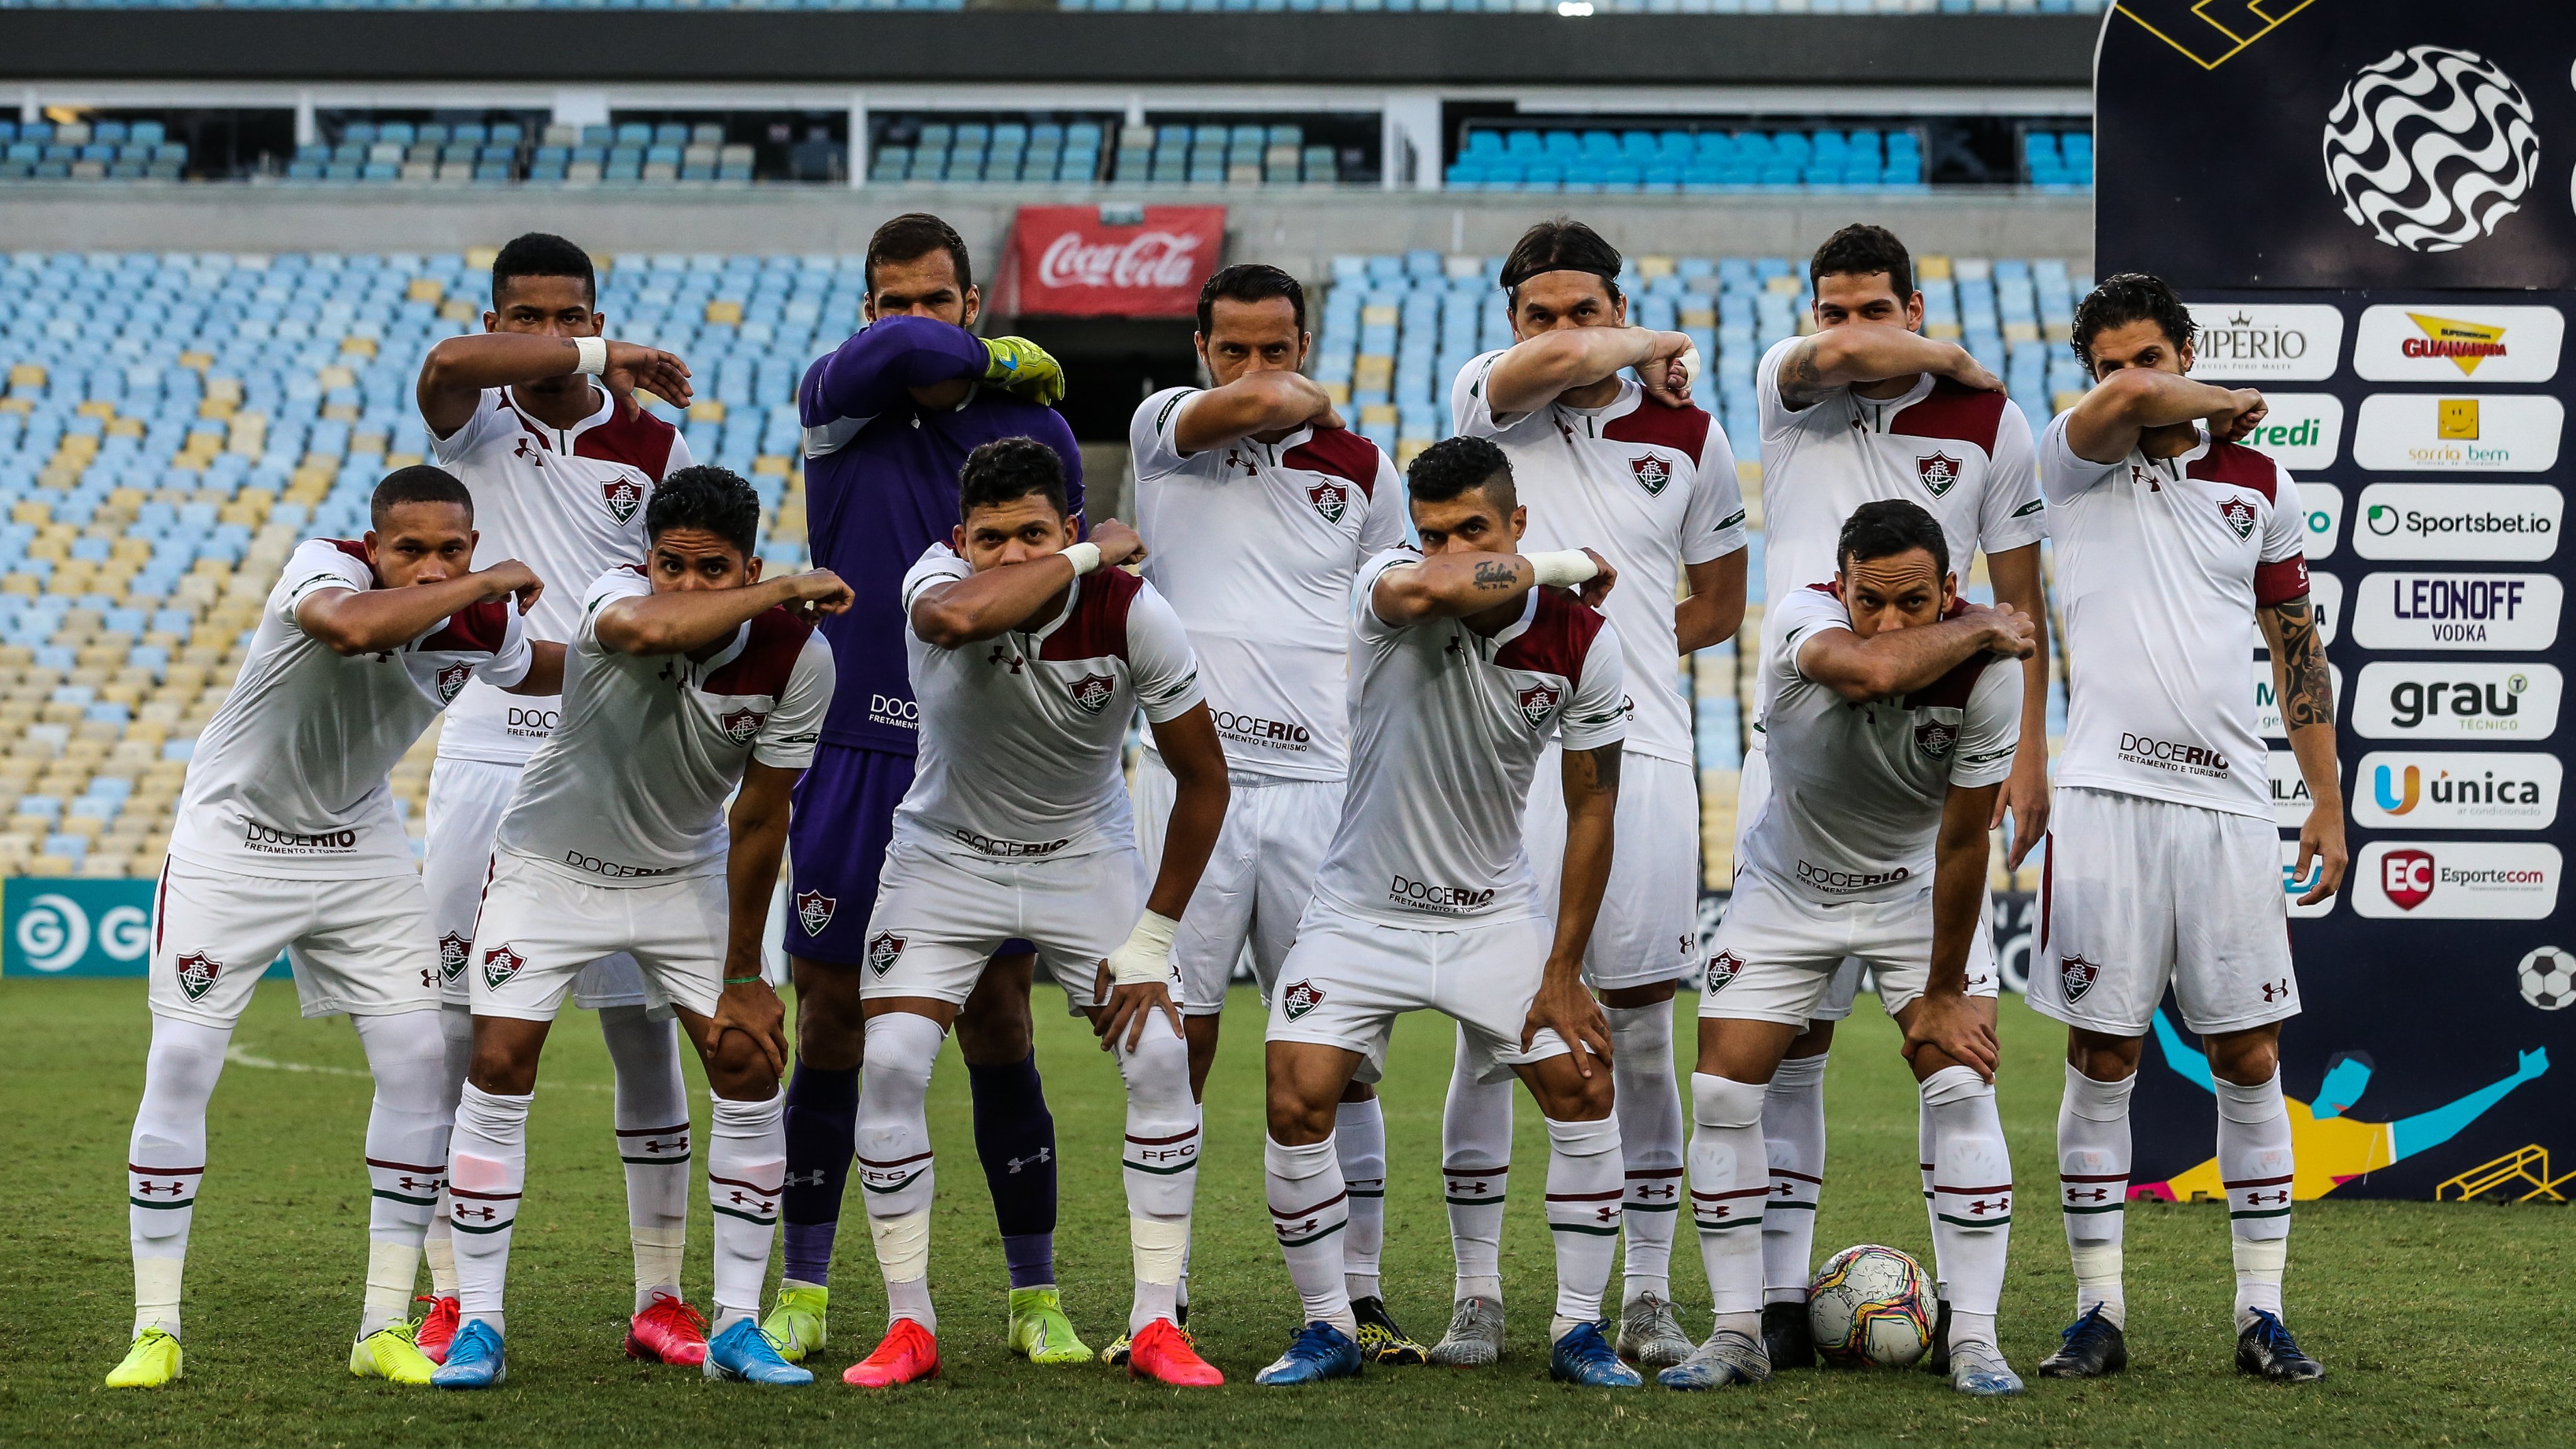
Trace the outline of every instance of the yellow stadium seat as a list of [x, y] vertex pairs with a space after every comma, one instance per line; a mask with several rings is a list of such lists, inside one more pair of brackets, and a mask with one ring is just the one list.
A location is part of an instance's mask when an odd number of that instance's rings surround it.
[[28, 876], [52, 878], [71, 876], [74, 872], [74, 863], [66, 857], [39, 854], [29, 857], [23, 872]]

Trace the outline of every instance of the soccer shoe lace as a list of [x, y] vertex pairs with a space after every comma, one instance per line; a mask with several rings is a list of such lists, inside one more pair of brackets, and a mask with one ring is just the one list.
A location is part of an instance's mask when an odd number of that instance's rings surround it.
[[2025, 1386], [1995, 1345], [1978, 1340], [1969, 1340], [1958, 1345], [1950, 1355], [1952, 1386], [1960, 1393], [1981, 1397], [2005, 1396], [2023, 1393]]
[[1132, 1345], [1132, 1335], [1122, 1332], [1101, 1352], [1100, 1357], [1103, 1362], [1112, 1366], [1123, 1366], [1128, 1363]]
[[414, 1324], [404, 1322], [385, 1327], [362, 1337], [353, 1344], [349, 1367], [351, 1374], [361, 1378], [378, 1378], [407, 1385], [427, 1385], [438, 1366], [420, 1352], [414, 1341]]
[[843, 1382], [858, 1387], [883, 1388], [937, 1377], [940, 1370], [935, 1337], [918, 1322], [909, 1318], [896, 1320], [879, 1346], [868, 1357], [844, 1371]]
[[1683, 1362], [1694, 1350], [1694, 1346], [1681, 1329], [1670, 1303], [1660, 1296], [1649, 1293], [1626, 1305], [1622, 1312], [1616, 1345], [1618, 1356], [1643, 1368], [1663, 1368]]
[[1761, 1336], [1766, 1358], [1772, 1371], [1813, 1368], [1817, 1363], [1809, 1305], [1801, 1301], [1767, 1303], [1762, 1310]]
[[1773, 1368], [1760, 1343], [1741, 1331], [1719, 1330], [1678, 1364], [1665, 1369], [1657, 1375], [1657, 1382], [1666, 1388], [1689, 1391], [1714, 1389], [1734, 1384], [1759, 1384], [1769, 1381]]
[[1290, 1386], [1361, 1375], [1363, 1365], [1357, 1343], [1334, 1326], [1320, 1321], [1307, 1323], [1296, 1332], [1283, 1356], [1257, 1373], [1255, 1383], [1268, 1386]]
[[1356, 1341], [1364, 1361], [1383, 1366], [1419, 1366], [1429, 1363], [1428, 1350], [1400, 1329], [1379, 1297], [1370, 1296], [1353, 1300], [1352, 1307], [1358, 1330]]
[[450, 1345], [446, 1360], [431, 1377], [432, 1386], [451, 1389], [478, 1389], [499, 1386], [506, 1378], [502, 1336], [480, 1318], [464, 1322]]
[[[1080, 1340], [1063, 1309], [1058, 1288], [1053, 1287], [1013, 1288], [1009, 1295], [1009, 1347], [1036, 1365], [1085, 1363], [1094, 1359], [1094, 1352]], [[1111, 1362], [1124, 1364], [1129, 1337], [1122, 1334], [1116, 1346], [1119, 1355]]]
[[707, 1355], [706, 1321], [702, 1314], [680, 1298], [657, 1292], [645, 1309], [632, 1316], [624, 1351], [629, 1358], [687, 1367], [703, 1366]]
[[1952, 1372], [1948, 1344], [1952, 1312], [1951, 1304], [1945, 1299], [1937, 1299], [1933, 1330], [1928, 1349], [1921, 1362], [1925, 1372], [1947, 1378]]
[[1224, 1384], [1223, 1374], [1199, 1356], [1189, 1335], [1168, 1319], [1157, 1319], [1133, 1335], [1128, 1366], [1130, 1376], [1178, 1386], [1211, 1387]]
[[1630, 1388], [1643, 1386], [1643, 1376], [1618, 1358], [1600, 1324], [1584, 1323], [1572, 1328], [1557, 1340], [1550, 1354], [1550, 1377], [1557, 1381], [1586, 1386]]
[[2061, 1334], [2062, 1344], [2038, 1366], [2037, 1372], [2041, 1377], [2064, 1378], [2094, 1377], [2123, 1370], [2127, 1365], [2125, 1336], [2120, 1327], [2104, 1315], [2101, 1304], [2089, 1308]]
[[811, 1384], [812, 1372], [784, 1361], [774, 1342], [753, 1319], [747, 1316], [736, 1321], [705, 1346], [702, 1373], [708, 1379], [786, 1386]]
[[2253, 1310], [2253, 1320], [2239, 1334], [2236, 1352], [2237, 1371], [2280, 1383], [2304, 1383], [2322, 1379], [2327, 1374], [2323, 1365], [2300, 1349], [2281, 1320], [2266, 1310]]
[[1501, 1356], [1504, 1340], [1504, 1320], [1501, 1302], [1477, 1295], [1455, 1301], [1451, 1323], [1441, 1340], [1430, 1350], [1429, 1360], [1433, 1365], [1453, 1367], [1480, 1367], [1495, 1364]]
[[459, 1299], [452, 1295], [422, 1295], [413, 1301], [427, 1303], [431, 1306], [416, 1327], [414, 1341], [420, 1352], [434, 1364], [443, 1363], [449, 1346], [459, 1328]]
[[105, 1386], [113, 1388], [157, 1388], [183, 1377], [183, 1355], [179, 1339], [164, 1330], [156, 1327], [146, 1329], [135, 1337], [127, 1353], [116, 1368], [105, 1378]]
[[828, 1287], [816, 1285], [781, 1286], [771, 1314], [760, 1324], [785, 1362], [796, 1363], [827, 1345]]

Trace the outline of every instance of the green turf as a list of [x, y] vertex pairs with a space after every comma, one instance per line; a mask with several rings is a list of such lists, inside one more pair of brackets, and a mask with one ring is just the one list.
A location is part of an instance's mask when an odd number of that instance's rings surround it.
[[[1285, 1340], [1295, 1309], [1261, 1203], [1257, 1004], [1238, 992], [1211, 1097], [1194, 1272], [1194, 1331], [1233, 1383], [1217, 1392], [1142, 1388], [1104, 1367], [1033, 1369], [1004, 1353], [1002, 1266], [952, 1050], [933, 1090], [943, 1172], [932, 1255], [947, 1375], [936, 1384], [869, 1396], [835, 1381], [881, 1329], [881, 1296], [856, 1202], [841, 1241], [833, 1338], [810, 1390], [754, 1390], [619, 1357], [630, 1280], [604, 1052], [585, 1014], [569, 1012], [547, 1057], [532, 1122], [531, 1178], [514, 1250], [509, 1385], [458, 1396], [351, 1380], [343, 1366], [360, 1294], [367, 1187], [358, 1159], [368, 1088], [355, 1038], [340, 1021], [299, 1021], [291, 987], [262, 986], [216, 1098], [187, 1288], [188, 1378], [157, 1394], [100, 1389], [131, 1322], [121, 1165], [148, 1029], [140, 982], [0, 983], [17, 1042], [1, 1067], [0, 1168], [10, 1185], [0, 1235], [0, 1436], [19, 1444], [587, 1445], [1350, 1445], [1402, 1433], [1411, 1446], [1633, 1442], [1639, 1433], [1712, 1440], [2118, 1446], [2568, 1442], [2576, 1401], [2561, 1355], [2576, 1333], [2564, 1288], [2576, 1263], [2567, 1217], [2543, 1208], [2329, 1201], [2300, 1209], [2289, 1299], [2302, 1341], [2333, 1369], [2324, 1385], [2286, 1391], [2232, 1374], [2226, 1230], [2213, 1208], [2138, 1206], [2128, 1218], [2133, 1370], [2093, 1387], [2040, 1382], [2020, 1401], [1970, 1403], [1922, 1373], [1786, 1375], [1766, 1389], [1705, 1395], [1567, 1390], [1547, 1383], [1542, 1348], [1553, 1266], [1534, 1192], [1515, 1194], [1504, 1246], [1512, 1351], [1496, 1370], [1375, 1370], [1359, 1381], [1288, 1392], [1248, 1382]], [[1115, 1151], [1122, 1111], [1116, 1073], [1041, 987], [1041, 1050], [1064, 1158], [1060, 1267], [1074, 1320], [1097, 1346], [1124, 1320], [1127, 1252]], [[1873, 1239], [1928, 1252], [1913, 1157], [1915, 1114], [1890, 1027], [1865, 1009], [1848, 1027], [1827, 1092], [1834, 1136], [1820, 1247]], [[1401, 1323], [1429, 1339], [1444, 1323], [1450, 1267], [1436, 1166], [1446, 1024], [1416, 1016], [1398, 1032], [1385, 1090], [1391, 1147], [1387, 1295]], [[2024, 1191], [2002, 1321], [2004, 1348], [2025, 1374], [2053, 1344], [2070, 1306], [2064, 1249], [2047, 1185], [2057, 1084], [2053, 1027], [2008, 1004], [2002, 1104]], [[1694, 1332], [1705, 1330], [1705, 1284], [1686, 1222], [1673, 1278]], [[1517, 1158], [1534, 1188], [1546, 1154], [1536, 1112], [1522, 1102]], [[689, 1286], [703, 1302], [708, 1239], [704, 1202], [693, 1203]]]

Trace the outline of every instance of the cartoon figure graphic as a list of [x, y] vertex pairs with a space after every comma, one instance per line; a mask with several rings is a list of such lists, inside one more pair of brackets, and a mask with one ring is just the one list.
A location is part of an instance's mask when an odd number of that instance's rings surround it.
[[[2542, 1076], [2549, 1066], [2545, 1048], [2521, 1052], [2515, 1073], [2441, 1107], [2393, 1122], [2359, 1122], [2344, 1115], [2363, 1095], [2374, 1069], [2362, 1053], [2343, 1053], [2330, 1066], [2313, 1103], [2289, 1099], [2296, 1167], [2292, 1199], [2303, 1201], [2324, 1196], [2347, 1181], [2445, 1143], [2520, 1085]], [[2163, 1182], [2132, 1184], [2130, 1197], [2174, 1201], [2225, 1197], [2217, 1159], [2211, 1158]], [[2215, 1091], [2209, 1062], [2158, 1011], [2151, 1024], [2167, 1065], [2204, 1091]]]

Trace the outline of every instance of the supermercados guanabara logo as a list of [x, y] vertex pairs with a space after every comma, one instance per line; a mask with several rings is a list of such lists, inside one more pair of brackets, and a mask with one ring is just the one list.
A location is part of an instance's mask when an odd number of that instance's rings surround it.
[[2537, 179], [2540, 148], [2533, 106], [2518, 85], [2495, 63], [2472, 52], [2427, 44], [2400, 49], [2362, 70], [2347, 84], [2326, 123], [2322, 144], [2327, 179], [2350, 221], [2369, 230], [2383, 244], [2415, 252], [2449, 252], [2485, 236], [2519, 207]]

